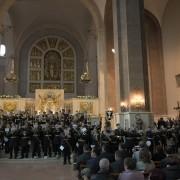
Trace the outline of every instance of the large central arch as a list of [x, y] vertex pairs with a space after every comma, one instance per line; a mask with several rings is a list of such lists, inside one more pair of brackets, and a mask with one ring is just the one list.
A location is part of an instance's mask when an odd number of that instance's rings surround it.
[[[97, 59], [98, 77], [98, 89], [99, 105], [100, 113], [103, 114], [104, 114], [106, 106], [106, 98], [105, 100], [106, 94], [105, 90], [106, 68], [106, 54], [105, 35], [105, 31], [103, 19], [99, 10], [96, 3], [92, 0], [88, 0], [84, 1], [85, 0], [79, 0], [83, 5], [89, 12], [91, 15], [95, 25], [95, 29], [97, 40]], [[16, 2], [16, 0], [4, 0], [3, 2], [3, 6], [2, 10], [0, 14], [0, 24], [1, 22], [1, 18], [2, 20], [5, 13], [4, 8], [6, 11], [9, 10]]]

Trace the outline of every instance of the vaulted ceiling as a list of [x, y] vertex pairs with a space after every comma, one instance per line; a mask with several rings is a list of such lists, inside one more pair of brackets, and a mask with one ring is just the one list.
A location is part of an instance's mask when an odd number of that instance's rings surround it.
[[167, 4], [169, 0], [144, 0], [144, 5], [145, 9], [146, 9], [151, 12], [155, 17], [156, 15], [156, 17], [159, 21], [160, 25], [162, 23], [163, 17]]
[[[164, 12], [166, 8], [166, 6], [169, 0], [144, 0], [144, 8], [149, 11], [158, 19], [160, 24], [161, 24]], [[103, 17], [104, 17], [105, 5], [107, 0], [93, 0], [97, 5], [99, 9], [102, 16]]]
[[[146, 9], [156, 16], [160, 23], [161, 25], [162, 21], [164, 12], [166, 8], [167, 4], [169, 0], [144, 0], [144, 5], [145, 9]], [[2, 22], [2, 17], [4, 12], [7, 11], [9, 6], [10, 6], [16, 1], [18, 2], [29, 3], [33, 1], [36, 2], [40, 0], [0, 0], [0, 22]], [[99, 9], [100, 13], [102, 17], [103, 20], [104, 18], [104, 14], [106, 2], [108, 0], [91, 0], [96, 4]], [[50, 2], [52, 3], [53, 2], [54, 4], [54, 0]], [[43, 8], [40, 8], [40, 10], [43, 10]], [[75, 1], [73, 0], [72, 2], [72, 3]], [[72, 6], [73, 7], [75, 5], [72, 5]], [[61, 2], [61, 0], [58, 1]]]

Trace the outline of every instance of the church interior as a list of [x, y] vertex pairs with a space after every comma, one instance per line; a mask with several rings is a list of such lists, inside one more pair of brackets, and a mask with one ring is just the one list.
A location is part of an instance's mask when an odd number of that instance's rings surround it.
[[[103, 141], [103, 135], [110, 146], [114, 143], [110, 136], [116, 136], [116, 145], [112, 151], [117, 155], [116, 150], [120, 151], [119, 146], [127, 143], [118, 137], [145, 137], [152, 144], [148, 146], [153, 158], [154, 152], [158, 149], [155, 145], [161, 145], [166, 152], [169, 142], [173, 139], [177, 147], [171, 142], [174, 154], [178, 155], [180, 144], [179, 134], [180, 124], [180, 51], [180, 22], [180, 0], [50, 0], [0, 0], [0, 161], [2, 180], [41, 179], [60, 179], [65, 180], [78, 179], [99, 179], [95, 177], [82, 176], [82, 167], [78, 166], [78, 174], [74, 171], [72, 165], [74, 151], [79, 148], [79, 140], [90, 146], [94, 143], [100, 142], [100, 146], [104, 147]], [[163, 144], [162, 137], [156, 144], [155, 139], [157, 133], [165, 134], [170, 140]], [[94, 137], [85, 139], [86, 132], [89, 136], [100, 133], [100, 139]], [[113, 179], [126, 180], [123, 176], [123, 172], [121, 172]], [[136, 143], [125, 149], [132, 153]], [[76, 131], [80, 131], [79, 139], [73, 137]], [[56, 157], [51, 158], [50, 146]], [[32, 159], [28, 160], [26, 156], [32, 153]], [[45, 177], [43, 171], [49, 171]], [[103, 158], [103, 166], [107, 163]], [[70, 164], [65, 166], [67, 160]], [[171, 180], [177, 180], [180, 176], [176, 178]], [[14, 172], [9, 175], [9, 171]], [[109, 180], [107, 175], [105, 179]], [[57, 135], [60, 139], [56, 139]]]

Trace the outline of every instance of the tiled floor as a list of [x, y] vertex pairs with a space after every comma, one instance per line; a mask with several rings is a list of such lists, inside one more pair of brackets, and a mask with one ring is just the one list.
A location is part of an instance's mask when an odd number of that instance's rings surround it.
[[38, 160], [2, 160], [1, 158], [0, 163], [0, 180], [77, 180], [76, 176], [76, 172], [72, 170], [72, 165], [63, 165], [61, 161], [59, 160], [42, 160], [44, 159]]

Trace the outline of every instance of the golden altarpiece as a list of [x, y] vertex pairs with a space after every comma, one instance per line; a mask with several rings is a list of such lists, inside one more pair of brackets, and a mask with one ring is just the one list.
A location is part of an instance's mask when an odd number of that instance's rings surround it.
[[5, 97], [0, 97], [0, 108], [8, 112], [23, 111], [27, 111], [33, 114], [35, 111], [39, 112], [47, 112], [50, 110], [54, 112], [59, 111], [63, 108], [70, 110], [72, 114], [76, 113], [77, 111], [86, 112], [92, 115], [99, 115], [98, 104], [98, 98], [90, 98], [84, 97], [78, 98], [64, 99], [64, 94], [70, 95], [71, 97], [75, 97], [76, 93], [76, 55], [75, 51], [73, 47], [68, 41], [63, 38], [54, 36], [48, 36], [40, 39], [35, 42], [32, 46], [29, 52], [28, 67], [27, 91], [27, 95], [31, 97], [35, 96], [35, 98]]

